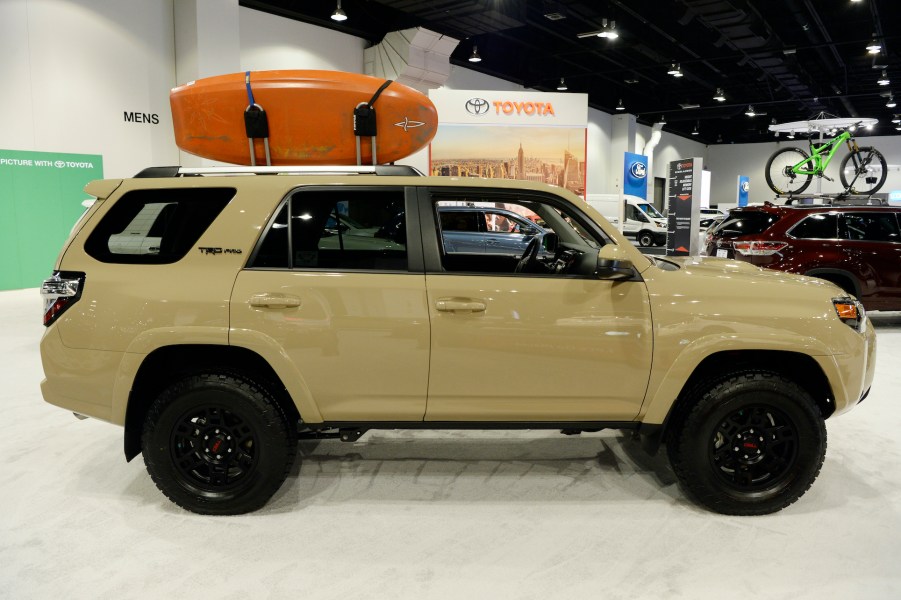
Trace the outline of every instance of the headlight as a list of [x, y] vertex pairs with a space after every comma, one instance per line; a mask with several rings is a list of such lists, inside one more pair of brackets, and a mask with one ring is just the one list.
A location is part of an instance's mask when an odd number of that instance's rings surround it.
[[856, 299], [849, 297], [843, 297], [839, 298], [833, 298], [832, 302], [837, 315], [840, 320], [854, 329], [859, 332], [863, 332], [865, 328], [866, 318], [865, 310], [862, 304]]

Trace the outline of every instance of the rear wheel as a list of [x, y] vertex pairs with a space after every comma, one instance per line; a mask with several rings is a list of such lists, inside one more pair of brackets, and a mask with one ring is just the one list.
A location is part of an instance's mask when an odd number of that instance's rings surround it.
[[[809, 160], [808, 154], [799, 148], [783, 148], [774, 153], [768, 160], [765, 167], [765, 178], [769, 187], [778, 194], [797, 194], [802, 192], [811, 184], [812, 174], [803, 175], [794, 173], [791, 168], [804, 160]], [[808, 162], [801, 165], [806, 170], [812, 170], [812, 164]]]
[[640, 232], [637, 237], [640, 246], [645, 247], [649, 247], [655, 244], [655, 238], [654, 234], [650, 231], [645, 231]]
[[159, 489], [179, 506], [196, 513], [225, 515], [246, 513], [261, 508], [278, 489], [286, 477], [295, 457], [297, 440], [277, 402], [264, 388], [241, 376], [211, 373], [186, 377], [167, 388], [153, 403], [146, 417], [142, 437], [142, 449], [147, 469]]
[[840, 169], [840, 179], [845, 189], [852, 193], [868, 195], [877, 192], [884, 184], [887, 178], [887, 164], [881, 153], [873, 147], [862, 147], [856, 152], [851, 152], [843, 158]]
[[668, 454], [674, 470], [685, 490], [699, 503], [717, 512], [735, 515], [757, 515], [775, 512], [791, 504], [807, 491], [819, 473], [825, 456], [826, 444], [825, 425], [810, 395], [793, 381], [774, 373], [748, 371], [713, 383], [695, 399], [693, 407], [678, 423], [668, 442]]

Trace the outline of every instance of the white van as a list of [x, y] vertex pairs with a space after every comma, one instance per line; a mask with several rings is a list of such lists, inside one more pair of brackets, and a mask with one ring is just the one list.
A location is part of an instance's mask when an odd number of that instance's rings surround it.
[[[589, 194], [586, 201], [612, 223], [622, 230], [625, 235], [637, 238], [639, 246], [665, 245], [667, 233], [667, 219], [650, 202], [631, 195], [621, 196], [617, 194]], [[620, 198], [624, 198], [623, 209], [620, 213]], [[623, 222], [619, 223], [622, 214]]]

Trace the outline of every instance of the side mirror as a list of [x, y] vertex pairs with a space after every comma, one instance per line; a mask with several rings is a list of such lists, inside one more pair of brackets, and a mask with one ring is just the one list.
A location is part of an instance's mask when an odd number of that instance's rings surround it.
[[553, 232], [545, 232], [542, 239], [542, 246], [545, 251], [549, 253], [556, 253], [558, 245], [559, 239], [557, 234]]
[[602, 247], [599, 252], [597, 262], [596, 275], [599, 279], [612, 280], [620, 280], [632, 278], [634, 274], [633, 265], [631, 261], [620, 247], [611, 243]]

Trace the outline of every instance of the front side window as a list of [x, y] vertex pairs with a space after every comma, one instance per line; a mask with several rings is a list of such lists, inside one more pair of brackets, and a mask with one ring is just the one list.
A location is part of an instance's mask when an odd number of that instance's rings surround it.
[[177, 188], [136, 190], [125, 193], [106, 214], [91, 234], [85, 245], [86, 252], [97, 260], [108, 263], [141, 264], [164, 264], [173, 263], [184, 257], [225, 207], [237, 191], [232, 188]]
[[408, 266], [404, 194], [402, 190], [302, 190], [292, 194], [277, 213], [261, 240], [250, 264], [254, 268], [278, 268], [347, 270], [406, 271]]
[[[505, 197], [503, 202], [476, 195], [452, 197], [444, 194], [435, 202], [436, 220], [439, 226], [442, 266], [444, 272], [465, 273], [542, 275], [582, 275], [581, 270], [595, 268], [598, 250], [609, 240], [582, 214], [568, 209], [564, 204], [544, 199], [538, 196], [515, 199]], [[458, 223], [457, 216], [483, 213], [484, 228], [463, 230]]]
[[847, 213], [842, 216], [842, 238], [857, 241], [897, 242], [901, 241], [897, 219], [895, 213], [865, 212], [863, 213]]
[[808, 216], [789, 231], [788, 234], [797, 239], [838, 239], [837, 226], [837, 219], [835, 214], [828, 214], [822, 213]]
[[645, 215], [640, 209], [633, 205], [627, 203], [626, 210], [626, 218], [634, 220], [641, 222], [648, 222], [648, 219]]

